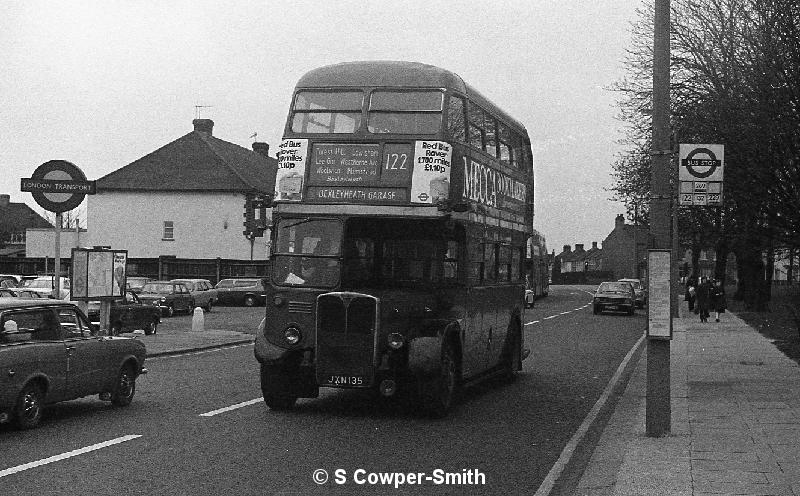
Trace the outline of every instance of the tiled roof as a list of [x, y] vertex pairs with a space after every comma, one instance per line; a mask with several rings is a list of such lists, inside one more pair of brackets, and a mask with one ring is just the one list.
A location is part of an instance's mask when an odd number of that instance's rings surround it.
[[268, 193], [273, 191], [277, 160], [199, 131], [192, 131], [147, 155], [97, 180], [97, 190], [160, 191], [216, 191], [239, 192], [259, 191]]
[[10, 202], [6, 207], [0, 207], [0, 232], [23, 232], [28, 228], [50, 228], [54, 227], [50, 223], [24, 203], [20, 203]]

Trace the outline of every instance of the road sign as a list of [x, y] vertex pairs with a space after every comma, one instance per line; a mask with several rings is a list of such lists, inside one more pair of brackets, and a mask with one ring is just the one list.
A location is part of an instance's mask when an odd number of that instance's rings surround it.
[[711, 181], [723, 181], [724, 157], [724, 145], [698, 144], [679, 144], [679, 159], [680, 157], [679, 178], [682, 181], [696, 181], [700, 180]]
[[78, 207], [87, 194], [94, 194], [96, 190], [95, 181], [87, 181], [86, 177], [80, 169], [72, 163], [62, 160], [51, 160], [39, 166], [34, 172], [31, 178], [21, 178], [21, 191], [31, 192], [35, 201], [44, 209], [53, 212], [60, 213], [68, 211]]
[[724, 172], [724, 145], [714, 144], [679, 144], [679, 179], [680, 183], [679, 196], [679, 205], [685, 205], [718, 206], [722, 205], [722, 188]]

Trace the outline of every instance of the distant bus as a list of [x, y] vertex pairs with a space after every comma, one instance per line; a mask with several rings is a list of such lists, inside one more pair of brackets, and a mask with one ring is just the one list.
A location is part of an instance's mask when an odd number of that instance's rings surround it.
[[266, 314], [263, 331], [256, 334], [255, 355], [261, 366], [261, 385], [265, 403], [272, 409], [290, 409], [298, 398], [318, 397], [320, 387], [375, 389], [387, 397], [403, 389], [415, 395], [424, 411], [435, 416], [446, 415], [463, 384], [494, 375], [514, 376], [527, 354], [523, 339], [526, 246], [532, 233], [534, 183], [530, 142], [525, 127], [451, 72], [425, 64], [405, 62], [355, 62], [317, 68], [304, 75], [296, 85], [278, 157], [271, 246], [272, 271], [266, 293]]
[[545, 237], [541, 233], [534, 229], [529, 240], [528, 251], [526, 261], [526, 303], [528, 307], [533, 307], [535, 299], [543, 297], [548, 295], [549, 291], [550, 275], [551, 271]]

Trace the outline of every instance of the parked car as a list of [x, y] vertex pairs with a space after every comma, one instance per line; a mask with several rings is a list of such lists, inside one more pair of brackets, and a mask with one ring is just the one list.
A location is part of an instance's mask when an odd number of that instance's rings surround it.
[[170, 282], [176, 282], [184, 284], [189, 290], [192, 296], [195, 306], [204, 308], [209, 313], [218, 300], [218, 292], [210, 282], [210, 281], [203, 279], [174, 279]]
[[635, 314], [635, 296], [633, 286], [628, 282], [620, 282], [602, 282], [598, 287], [593, 298], [593, 310], [594, 314], [598, 314], [605, 310], [609, 310], [624, 311], [631, 315]]
[[185, 312], [189, 315], [193, 310], [195, 306], [188, 288], [184, 284], [167, 281], [152, 281], [145, 284], [138, 296], [140, 301], [145, 304], [157, 306], [161, 311], [161, 315], [171, 317], [177, 312]]
[[42, 417], [45, 405], [95, 394], [117, 406], [128, 406], [135, 395], [135, 382], [138, 376], [147, 372], [144, 366], [146, 352], [144, 344], [139, 340], [121, 337], [100, 337], [85, 315], [73, 303], [53, 300], [24, 300], [4, 297], [0, 302], [0, 423], [12, 421], [21, 429], [35, 428]]
[[38, 293], [34, 291], [28, 290], [21, 288], [0, 288], [0, 297], [12, 297], [26, 299], [39, 299], [45, 298]]
[[155, 280], [149, 277], [131, 276], [126, 278], [126, 289], [132, 291], [137, 294], [141, 292], [142, 287], [148, 282]]
[[0, 288], [14, 288], [19, 286], [22, 280], [22, 276], [18, 275], [8, 274], [0, 274]]
[[21, 287], [25, 289], [37, 292], [42, 296], [48, 298], [64, 299], [69, 297], [71, 287], [69, 278], [64, 277], [60, 277], [60, 286], [61, 290], [58, 296], [54, 295], [55, 285], [58, 281], [54, 280], [54, 276], [50, 275], [48, 276], [41, 276], [31, 279], [23, 279]]
[[244, 278], [240, 279], [223, 279], [219, 281], [215, 287], [218, 292], [218, 300], [220, 304], [254, 306], [257, 304], [264, 305], [266, 301], [266, 296], [265, 289], [262, 283], [262, 279], [256, 278]]
[[[157, 306], [142, 303], [136, 294], [131, 291], [126, 291], [125, 295], [111, 300], [110, 319], [110, 328], [114, 336], [124, 332], [130, 332], [141, 329], [148, 335], [155, 334], [160, 321], [161, 311]], [[100, 322], [100, 301], [89, 301], [87, 314], [92, 324]]]
[[619, 279], [619, 282], [627, 282], [631, 283], [634, 289], [636, 303], [636, 307], [643, 308], [647, 301], [647, 290], [644, 286], [640, 279]]

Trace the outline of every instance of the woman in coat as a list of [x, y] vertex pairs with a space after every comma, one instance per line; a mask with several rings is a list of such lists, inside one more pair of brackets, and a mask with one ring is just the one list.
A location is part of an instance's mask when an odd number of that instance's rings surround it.
[[711, 290], [711, 301], [715, 312], [716, 322], [720, 322], [720, 314], [725, 312], [726, 308], [726, 299], [724, 289], [721, 280], [715, 280], [714, 285]]
[[696, 289], [696, 282], [694, 278], [691, 277], [686, 280], [685, 295], [685, 300], [688, 304], [688, 310], [693, 313], [695, 305]]

